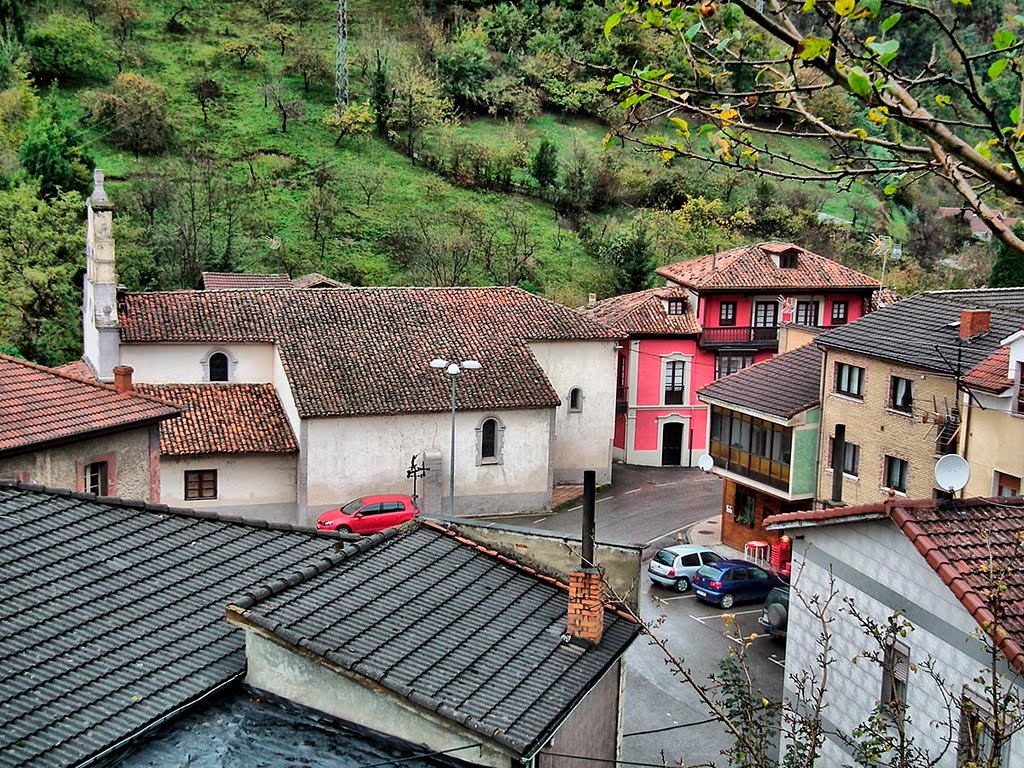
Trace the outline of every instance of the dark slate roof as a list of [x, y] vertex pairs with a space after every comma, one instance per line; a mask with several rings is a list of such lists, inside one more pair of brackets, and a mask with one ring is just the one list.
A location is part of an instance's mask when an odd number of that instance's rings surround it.
[[698, 395], [702, 400], [710, 400], [755, 411], [769, 415], [788, 419], [805, 410], [817, 406], [820, 401], [820, 375], [822, 352], [813, 342], [804, 346], [761, 362], [711, 383], [699, 390]]
[[[791, 243], [767, 242], [742, 246], [692, 260], [665, 265], [657, 269], [657, 273], [677, 284], [700, 291], [757, 289], [770, 290], [825, 290], [829, 289], [870, 290], [879, 288], [879, 281], [832, 260]], [[781, 268], [774, 263], [778, 255], [788, 251], [796, 251], [797, 259], [795, 268]]]
[[871, 313], [849, 324], [820, 335], [814, 342], [822, 347], [898, 362], [904, 365], [954, 375], [959, 347], [961, 356], [961, 373], [966, 373], [999, 349], [1000, 341], [1019, 329], [1024, 319], [1020, 314], [998, 310], [992, 310], [991, 330], [959, 344], [959, 325], [961, 309], [977, 305], [952, 300], [946, 295], [923, 293], [900, 301]]
[[483, 288], [342, 288], [235, 291], [190, 291], [126, 294], [119, 309], [123, 342], [277, 343], [299, 413], [303, 418], [443, 411], [450, 409], [450, 384], [444, 372], [428, 367], [430, 359], [455, 355], [480, 361], [483, 368], [462, 375], [458, 390], [459, 407], [469, 410], [550, 407], [561, 403], [526, 340], [613, 340], [619, 335], [573, 310], [513, 287]]
[[4, 355], [0, 355], [0, 438], [0, 453], [26, 450], [44, 444], [85, 437], [96, 433], [130, 428], [175, 416], [180, 412], [173, 404], [133, 392], [122, 393], [107, 385], [78, 378], [72, 375]]
[[931, 295], [950, 300], [965, 306], [986, 307], [1024, 313], [1024, 287], [1013, 287], [1009, 288], [990, 288], [955, 290], [930, 292]]
[[285, 581], [256, 593], [228, 609], [238, 623], [257, 625], [288, 645], [377, 682], [420, 707], [427, 708], [525, 756], [543, 745], [579, 700], [598, 681], [638, 634], [638, 624], [609, 609], [605, 614], [605, 632], [601, 643], [585, 650], [566, 644], [567, 587], [430, 523], [419, 522], [364, 539], [297, 584]]
[[163, 455], [235, 454], [242, 453], [292, 453], [298, 451], [298, 446], [273, 384], [239, 384], [205, 383], [201, 384], [135, 384], [135, 390], [175, 403], [185, 409], [180, 417], [162, 423], [160, 431], [160, 450]]
[[[580, 308], [578, 311], [624, 335], [698, 335], [702, 330], [689, 302], [689, 293], [684, 289], [672, 286], [671, 285], [613, 297]], [[669, 315], [664, 302], [670, 299], [686, 301], [685, 313]]]
[[224, 620], [224, 608], [231, 599], [277, 577], [321, 562], [341, 539], [272, 525], [228, 520], [212, 515], [0, 482], [0, 766], [70, 766], [97, 755], [199, 697], [239, 677], [245, 670], [244, 637]]
[[994, 591], [993, 578], [1006, 588], [1001, 593], [1001, 615], [997, 621], [1002, 632], [995, 642], [1017, 673], [1024, 673], [1024, 570], [1020, 558], [1020, 531], [1024, 529], [1024, 497], [956, 500], [936, 508], [934, 500], [893, 500], [849, 507], [786, 513], [765, 518], [764, 525], [781, 529], [816, 525], [843, 524], [887, 516], [906, 535], [929, 565], [950, 589], [983, 631], [996, 623], [989, 597]]

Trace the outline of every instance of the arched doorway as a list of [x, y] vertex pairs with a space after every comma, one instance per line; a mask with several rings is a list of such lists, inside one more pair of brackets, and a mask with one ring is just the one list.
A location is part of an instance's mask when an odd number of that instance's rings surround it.
[[669, 422], [662, 425], [662, 466], [681, 466], [682, 455], [686, 424], [678, 422]]

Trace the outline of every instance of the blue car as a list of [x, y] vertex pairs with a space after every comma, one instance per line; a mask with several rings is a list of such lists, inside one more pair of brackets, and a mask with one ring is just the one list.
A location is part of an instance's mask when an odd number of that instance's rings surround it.
[[774, 587], [785, 585], [783, 580], [762, 568], [745, 560], [726, 560], [710, 565], [704, 565], [694, 574], [693, 587], [696, 597], [704, 602], [718, 605], [724, 609], [729, 609], [738, 601], [762, 601]]

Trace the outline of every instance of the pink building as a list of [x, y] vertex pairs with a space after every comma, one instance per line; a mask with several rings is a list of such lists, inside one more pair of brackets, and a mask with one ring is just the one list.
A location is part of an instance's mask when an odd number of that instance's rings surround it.
[[698, 457], [707, 451], [708, 406], [697, 399], [695, 392], [707, 384], [777, 353], [779, 326], [785, 322], [825, 328], [853, 321], [871, 309], [872, 294], [878, 290], [879, 281], [791, 243], [760, 243], [662, 267], [656, 273], [666, 279], [666, 286], [602, 300], [589, 305], [581, 311], [623, 335], [618, 357], [617, 407], [613, 449], [613, 458], [624, 463], [653, 466], [694, 466]]

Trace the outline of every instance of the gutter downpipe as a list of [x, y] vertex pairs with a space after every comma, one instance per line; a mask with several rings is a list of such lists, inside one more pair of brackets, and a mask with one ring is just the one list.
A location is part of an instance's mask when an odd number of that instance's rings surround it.
[[[817, 451], [815, 465], [815, 495], [814, 504], [817, 505], [820, 498], [821, 468], [821, 449], [823, 444], [824, 434], [824, 405], [825, 385], [827, 377], [828, 361], [828, 352], [827, 348], [822, 348], [823, 355], [822, 362], [822, 368], [820, 373], [819, 396], [819, 434], [817, 444]], [[811, 341], [812, 344], [817, 342]]]

